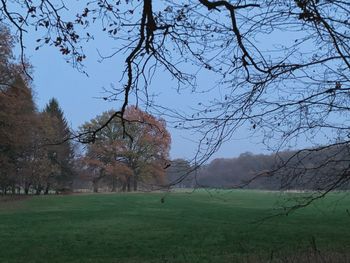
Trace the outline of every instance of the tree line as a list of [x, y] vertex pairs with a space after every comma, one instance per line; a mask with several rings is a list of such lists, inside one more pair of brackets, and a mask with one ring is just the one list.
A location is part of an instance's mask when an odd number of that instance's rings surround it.
[[73, 161], [74, 155], [73, 146], [70, 141], [65, 141], [69, 136], [69, 130], [67, 122], [59, 105], [56, 99], [51, 99], [43, 110], [39, 111], [33, 99], [33, 92], [31, 88], [31, 82], [22, 71], [22, 65], [17, 64], [14, 58], [12, 51], [14, 42], [7, 27], [1, 26], [0, 31], [0, 141], [0, 193], [5, 194], [9, 192], [14, 193], [18, 193], [23, 192], [27, 194], [31, 192], [38, 194], [43, 193], [47, 194], [50, 190], [57, 191], [70, 187], [72, 181], [73, 171]]
[[[171, 138], [164, 120], [153, 116], [134, 106], [127, 107], [123, 118], [116, 118], [104, 125], [115, 114], [115, 110], [105, 112], [82, 125], [79, 129], [79, 136], [75, 136], [69, 127], [63, 111], [54, 97], [49, 101], [43, 110], [38, 110], [33, 98], [32, 82], [23, 70], [23, 65], [15, 60], [12, 52], [14, 45], [14, 41], [9, 31], [5, 26], [0, 26], [0, 167], [0, 194], [33, 193], [37, 194], [55, 192], [70, 192], [77, 185], [87, 181], [87, 187], [92, 187], [94, 192], [98, 192], [100, 186], [106, 183], [111, 186], [111, 191], [137, 191], [140, 183], [147, 184], [148, 189], [155, 185], [165, 184], [165, 169], [168, 164]], [[79, 148], [73, 141], [74, 137], [85, 146]]]
[[[270, 154], [255, 154], [248, 152], [242, 154], [235, 158], [221, 158], [215, 159], [208, 164], [201, 167], [197, 174], [196, 182], [199, 187], [224, 188], [243, 188], [273, 190], [304, 190], [325, 191], [350, 189], [350, 182], [343, 183], [343, 177], [349, 177], [349, 173], [346, 172], [349, 166], [348, 149], [346, 145], [340, 144], [332, 147], [322, 146], [315, 148], [299, 150], [288, 150]], [[338, 179], [339, 184], [334, 187], [334, 180]]]

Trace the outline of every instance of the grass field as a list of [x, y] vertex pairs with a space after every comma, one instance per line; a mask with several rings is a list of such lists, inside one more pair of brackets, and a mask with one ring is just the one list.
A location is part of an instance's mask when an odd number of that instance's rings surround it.
[[350, 248], [350, 198], [346, 193], [334, 194], [288, 216], [276, 217], [266, 220], [261, 219], [278, 212], [277, 208], [283, 201], [286, 196], [278, 193], [253, 191], [213, 191], [208, 194], [205, 190], [192, 193], [173, 193], [165, 197], [165, 203], [161, 203], [162, 193], [111, 194], [102, 194], [59, 196], [40, 196], [18, 201], [0, 202], [0, 262], [85, 262], [109, 263], [114, 262], [242, 262], [248, 258], [260, 258], [301, 253], [311, 247], [321, 251], [343, 252]]

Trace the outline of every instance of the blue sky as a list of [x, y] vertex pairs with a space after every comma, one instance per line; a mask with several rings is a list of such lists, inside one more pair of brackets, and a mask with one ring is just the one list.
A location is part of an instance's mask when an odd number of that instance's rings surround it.
[[[45, 46], [36, 51], [37, 40], [40, 36], [35, 32], [31, 31], [25, 35], [26, 55], [34, 68], [33, 76], [34, 78], [33, 85], [36, 101], [40, 110], [53, 97], [57, 98], [71, 127], [76, 129], [85, 122], [110, 109], [118, 109], [121, 105], [116, 101], [108, 102], [100, 98], [105, 96], [104, 89], [109, 89], [113, 86], [121, 88], [123, 84], [122, 75], [125, 64], [125, 54], [119, 54], [100, 63], [99, 51], [104, 55], [108, 55], [115, 50], [116, 42], [107, 36], [95, 23], [90, 31], [95, 36], [94, 40], [83, 44], [87, 58], [84, 63], [85, 69], [89, 76], [84, 75], [65, 62], [64, 58], [55, 47]], [[154, 77], [149, 90], [151, 94], [157, 94], [155, 102], [169, 108], [173, 108], [185, 112], [190, 112], [199, 102], [208, 101], [215, 97], [219, 97], [230, 92], [230, 87], [218, 87], [210, 92], [200, 94], [185, 90], [178, 93], [176, 90], [177, 84], [163, 69], [159, 68]], [[252, 135], [251, 131], [244, 125], [234, 133], [230, 140], [223, 144], [218, 152], [213, 155], [211, 159], [222, 157], [235, 157], [242, 153], [249, 151], [255, 153], [267, 153], [266, 147], [261, 143], [262, 137]], [[196, 152], [197, 141], [201, 139], [190, 130], [185, 131], [172, 128], [168, 125], [172, 136], [172, 145], [170, 154], [172, 158], [192, 158]], [[255, 36], [255, 44], [259, 44], [261, 48], [268, 52], [275, 49], [274, 45], [276, 41], [280, 46], [296, 39], [300, 32], [285, 32], [278, 30], [272, 34], [262, 34], [262, 36]], [[215, 76], [207, 72], [198, 73], [198, 90], [209, 90], [215, 83]], [[308, 145], [302, 139], [298, 147]], [[70, 2], [76, 10], [78, 2]], [[193, 67], [189, 65], [187, 71], [193, 71]], [[315, 47], [306, 44], [306, 49]], [[317, 143], [323, 139], [316, 137]]]
[[[42, 109], [51, 97], [57, 98], [64, 112], [69, 123], [74, 130], [86, 121], [89, 120], [102, 112], [112, 108], [117, 109], [120, 105], [115, 102], [107, 102], [100, 98], [104, 96], [104, 88], [108, 89], [113, 85], [120, 85], [121, 74], [124, 64], [123, 58], [119, 56], [100, 62], [96, 46], [100, 50], [109, 50], [111, 42], [106, 42], [102, 38], [88, 44], [87, 49], [88, 58], [85, 63], [85, 69], [89, 75], [88, 77], [74, 69], [70, 64], [66, 63], [63, 57], [55, 48], [46, 46], [35, 52], [35, 35], [27, 36], [26, 43], [26, 55], [34, 67], [34, 71], [33, 75], [34, 79], [33, 85], [35, 93], [35, 98], [39, 108]], [[176, 93], [176, 85], [165, 72], [159, 71], [152, 84], [151, 88], [154, 93], [158, 94], [158, 100], [164, 105], [183, 109], [184, 110], [188, 109], [197, 103], [198, 98], [185, 91], [180, 94]], [[237, 156], [241, 153], [248, 151], [257, 153], [264, 152], [264, 146], [259, 143], [259, 138], [253, 138], [248, 135], [246, 130], [242, 129], [229, 142], [225, 143], [222, 147], [212, 158], [227, 157], [232, 157]], [[190, 132], [186, 132], [170, 128], [172, 139], [172, 145], [170, 154], [172, 158], [192, 158], [196, 151], [196, 138]], [[210, 76], [207, 77], [203, 76], [200, 82], [202, 89], [210, 88], [211, 81]], [[202, 99], [211, 94], [203, 95]], [[205, 86], [207, 82], [208, 87]]]
[[[124, 85], [121, 80], [125, 58], [122, 54], [105, 60], [101, 64], [97, 49], [104, 55], [109, 55], [115, 46], [115, 42], [111, 39], [96, 25], [91, 29], [96, 38], [92, 41], [84, 44], [84, 48], [87, 55], [87, 59], [84, 64], [89, 77], [79, 72], [70, 65], [66, 63], [63, 57], [55, 47], [44, 46], [35, 52], [36, 40], [41, 36], [32, 31], [25, 36], [26, 56], [34, 67], [34, 80], [33, 85], [36, 101], [41, 110], [52, 96], [57, 98], [71, 127], [75, 130], [86, 121], [111, 108], [117, 109], [121, 106], [116, 102], [107, 102], [100, 98], [104, 96], [103, 89], [109, 89], [111, 85], [118, 86]], [[167, 73], [160, 69], [155, 75], [150, 88], [151, 93], [157, 94], [156, 103], [187, 112], [197, 105], [199, 101], [211, 100], [211, 96], [217, 96], [220, 88], [211, 93], [200, 94], [195, 95], [187, 90], [181, 92], [180, 94], [176, 92], [176, 84]], [[258, 153], [267, 152], [265, 146], [261, 144], [262, 138], [258, 136], [254, 137], [247, 128], [243, 127], [238, 130], [229, 141], [225, 143], [211, 159], [222, 157], [235, 157], [247, 151]], [[177, 158], [181, 157], [191, 159], [196, 151], [198, 137], [191, 131], [178, 130], [169, 127], [172, 137], [171, 158]], [[210, 89], [214, 83], [212, 75], [205, 73], [199, 75], [198, 82], [199, 89], [203, 90]], [[78, 8], [79, 2], [69, 2], [74, 9]], [[267, 43], [271, 41], [261, 41]]]

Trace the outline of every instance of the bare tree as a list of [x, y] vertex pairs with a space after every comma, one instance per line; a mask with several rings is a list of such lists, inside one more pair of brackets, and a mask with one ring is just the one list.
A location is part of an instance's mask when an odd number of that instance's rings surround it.
[[[23, 35], [31, 30], [38, 29], [43, 36], [37, 40], [39, 47], [46, 44], [56, 46], [73, 65], [79, 68], [86, 57], [82, 48], [82, 43], [93, 38], [92, 28], [99, 22], [101, 30], [114, 40], [116, 51], [108, 56], [125, 55], [124, 85], [113, 90], [105, 99], [118, 100], [122, 95], [121, 110], [115, 113], [107, 123], [117, 116], [123, 118], [124, 112], [131, 98], [153, 110], [168, 116], [170, 120], [179, 123], [183, 129], [191, 129], [200, 135], [197, 154], [195, 158], [196, 165], [203, 163], [227, 140], [231, 138], [236, 130], [243, 125], [249, 125], [253, 132], [262, 133], [266, 145], [276, 151], [295, 144], [299, 139], [308, 140], [310, 148], [292, 155], [293, 162], [309, 152], [319, 151], [319, 141], [321, 134], [327, 137], [323, 147], [334, 149], [341, 145], [338, 155], [323, 161], [329, 165], [342, 159], [343, 169], [329, 177], [320, 189], [323, 193], [337, 188], [349, 180], [348, 155], [343, 154], [349, 143], [349, 126], [348, 113], [349, 109], [350, 33], [350, 2], [338, 0], [231, 0], [187, 0], [143, 1], [129, 0], [112, 2], [105, 0], [89, 1], [77, 14], [70, 10], [71, 2], [55, 1], [1, 0], [0, 21], [13, 25], [17, 32], [23, 52], [24, 48]], [[150, 80], [155, 73], [166, 70], [178, 83], [178, 88], [190, 88], [194, 95], [202, 91], [196, 84], [196, 79], [201, 73], [212, 74], [217, 81], [212, 88], [221, 91], [220, 95], [202, 103], [191, 113], [182, 113], [176, 109], [158, 105], [149, 95]], [[282, 166], [290, 163], [289, 158]], [[97, 132], [92, 132], [93, 138]]]

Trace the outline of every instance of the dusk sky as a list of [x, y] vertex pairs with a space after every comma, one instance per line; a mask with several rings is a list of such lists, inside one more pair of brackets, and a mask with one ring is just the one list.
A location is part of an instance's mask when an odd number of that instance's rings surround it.
[[[70, 65], [65, 62], [63, 57], [54, 48], [48, 47], [35, 51], [27, 45], [27, 55], [34, 68], [34, 83], [35, 97], [38, 105], [41, 110], [52, 96], [58, 99], [69, 123], [74, 130], [85, 122], [93, 118], [97, 115], [112, 108], [116, 109], [121, 105], [116, 102], [107, 102], [100, 98], [105, 95], [103, 90], [119, 83], [120, 75], [122, 71], [123, 61], [118, 57], [108, 60], [106, 60], [101, 63], [97, 62], [98, 58], [97, 51], [92, 53], [96, 57], [90, 56], [86, 62], [86, 67], [89, 77], [79, 72]], [[170, 86], [175, 86], [174, 82], [163, 77], [160, 81], [155, 81], [151, 87], [159, 95], [158, 99], [163, 104], [177, 108], [181, 105], [183, 110], [190, 107], [196, 102], [196, 98], [191, 97], [191, 94], [179, 94]], [[247, 151], [258, 153], [264, 151], [264, 146], [257, 144], [257, 139], [248, 138], [244, 130], [222, 146], [224, 147], [212, 157], [233, 157]], [[169, 127], [172, 137], [171, 158], [191, 158], [196, 150], [196, 139], [189, 133]]]
[[[66, 62], [62, 56], [55, 48], [45, 46], [37, 51], [35, 51], [35, 38], [32, 36], [27, 39], [26, 55], [34, 67], [34, 82], [35, 98], [40, 109], [42, 109], [51, 97], [56, 97], [65, 113], [67, 120], [73, 129], [77, 129], [80, 125], [107, 110], [112, 108], [117, 109], [121, 106], [116, 102], [107, 102], [100, 98], [105, 95], [104, 90], [109, 88], [113, 85], [121, 85], [120, 79], [124, 64], [123, 58], [119, 56], [99, 62], [100, 58], [96, 49], [94, 48], [87, 50], [88, 58], [85, 62], [85, 69], [89, 76], [79, 72]], [[164, 72], [158, 71], [151, 86], [152, 91], [157, 95], [156, 102], [163, 105], [186, 111], [197, 104], [199, 95], [195, 96], [186, 91], [176, 93], [176, 83]], [[266, 152], [264, 146], [258, 143], [259, 139], [250, 137], [246, 130], [242, 129], [230, 141], [224, 144], [220, 151], [215, 154], [212, 158], [227, 157], [233, 157], [245, 152], [250, 151], [255, 153]], [[194, 137], [190, 132], [186, 132], [169, 127], [172, 137], [171, 158], [192, 158], [195, 152], [198, 138]], [[97, 39], [87, 46], [93, 46], [95, 42], [100, 51], [111, 49], [104, 41], [106, 38], [101, 40]], [[210, 88], [212, 81], [209, 76], [203, 75], [200, 84], [202, 89]], [[204, 99], [211, 94], [204, 94], [200, 99]], [[114, 43], [110, 40], [109, 45]]]
[[[89, 76], [79, 72], [69, 64], [55, 47], [43, 45], [38, 51], [34, 51], [37, 44], [36, 39], [43, 35], [25, 34], [25, 43], [26, 47], [25, 54], [34, 68], [33, 77], [34, 77], [33, 86], [36, 94], [35, 99], [41, 110], [52, 96], [57, 98], [71, 127], [76, 129], [85, 122], [110, 109], [118, 110], [121, 106], [120, 101], [107, 102], [101, 98], [107, 95], [103, 90], [109, 90], [114, 87], [120, 87], [125, 84], [125, 79], [122, 80], [126, 54], [121, 53], [111, 58], [101, 61], [99, 54], [107, 56], [114, 52], [119, 43], [107, 36], [106, 32], [102, 32], [100, 26], [94, 25], [91, 30], [96, 39], [83, 44], [87, 58], [84, 62], [85, 70]], [[149, 91], [151, 95], [156, 95], [154, 103], [165, 107], [188, 113], [200, 103], [231, 92], [219, 86], [210, 92], [192, 93], [190, 89], [186, 89], [179, 92], [176, 91], [177, 84], [165, 70], [159, 67], [154, 75]], [[241, 127], [233, 135], [211, 158], [230, 157], [235, 157], [247, 151], [255, 153], [268, 153], [266, 147], [261, 143], [262, 137], [252, 135], [252, 131], [247, 127]], [[196, 147], [200, 137], [189, 130], [173, 129], [169, 123], [168, 128], [172, 135], [171, 158], [192, 158], [196, 152]], [[269, 34], [267, 42], [266, 35], [261, 40], [263, 49], [270, 49], [274, 40], [281, 44], [285, 44], [295, 39], [297, 33], [284, 34], [279, 31], [274, 35]], [[202, 71], [197, 74], [197, 84], [199, 91], [205, 91], [211, 89], [216, 83], [215, 76], [209, 72]], [[188, 70], [192, 72], [196, 70], [189, 64]], [[158, 116], [163, 118], [167, 120], [166, 116]], [[302, 143], [302, 147], [308, 144]], [[322, 137], [317, 139], [322, 141]]]

